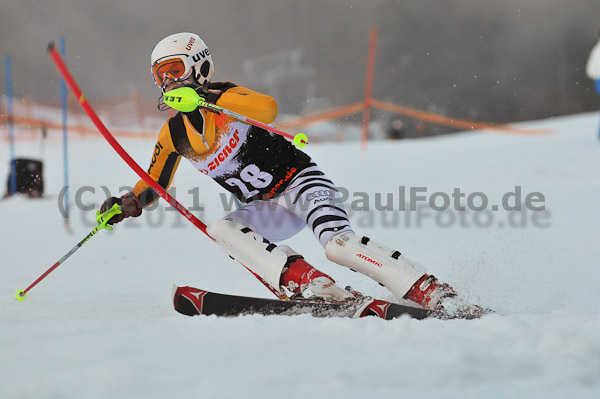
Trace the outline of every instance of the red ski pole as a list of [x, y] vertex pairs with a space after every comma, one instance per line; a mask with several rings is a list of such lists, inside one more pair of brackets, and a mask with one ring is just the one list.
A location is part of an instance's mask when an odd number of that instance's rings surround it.
[[97, 212], [96, 217], [98, 224], [90, 233], [58, 261], [29, 286], [24, 290], [17, 290], [16, 299], [23, 302], [28, 292], [29, 291], [59, 266], [82, 246], [101, 229], [112, 230], [111, 226], [107, 225], [107, 223], [113, 216], [122, 212], [120, 207], [118, 204], [114, 204], [110, 209], [101, 214], [100, 211]]
[[[72, 76], [62, 58], [58, 53], [53, 42], [50, 42], [48, 46], [48, 54], [55, 64], [61, 75], [74, 94], [81, 106], [103, 136], [121, 157], [134, 171], [143, 180], [161, 197], [184, 216], [188, 220], [209, 237], [214, 240], [207, 232], [207, 226], [174, 198], [145, 172], [130, 156], [116, 140], [97, 115], [85, 97]], [[273, 288], [248, 268], [243, 266], [248, 270], [256, 277], [274, 294], [279, 298], [283, 299], [281, 293]]]
[[121, 157], [136, 173], [142, 179], [160, 196], [203, 232], [208, 235], [206, 231], [206, 225], [197, 218], [167, 192], [142, 169], [129, 155], [116, 140], [101, 121], [84, 96], [70, 73], [62, 59], [56, 50], [53, 41], [48, 44], [48, 51], [51, 58], [54, 62], [63, 78], [72, 91], [84, 110], [103, 136]]

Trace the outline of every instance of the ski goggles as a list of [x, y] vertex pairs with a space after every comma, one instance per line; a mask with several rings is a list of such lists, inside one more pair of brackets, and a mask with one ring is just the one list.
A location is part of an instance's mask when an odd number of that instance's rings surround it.
[[151, 68], [156, 85], [163, 89], [166, 83], [166, 78], [176, 82], [184, 80], [190, 76], [191, 68], [187, 61], [187, 57], [184, 58], [177, 56], [166, 59], [156, 61]]

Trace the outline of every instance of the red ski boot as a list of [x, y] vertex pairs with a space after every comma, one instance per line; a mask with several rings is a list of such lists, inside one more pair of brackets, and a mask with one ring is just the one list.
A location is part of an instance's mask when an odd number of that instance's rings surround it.
[[443, 300], [450, 297], [454, 297], [458, 294], [447, 284], [442, 284], [432, 275], [425, 274], [416, 282], [404, 297], [404, 298], [414, 302], [427, 309], [434, 310], [441, 310]]
[[302, 296], [303, 298], [320, 299], [335, 301], [344, 301], [355, 298], [352, 294], [336, 285], [334, 280], [329, 276], [310, 265], [299, 255], [288, 257], [288, 264], [283, 270], [281, 281], [281, 285], [284, 286], [296, 296]]
[[447, 284], [442, 284], [432, 275], [425, 275], [418, 280], [403, 298], [410, 300], [427, 309], [446, 312], [449, 315], [458, 317], [479, 316], [483, 314], [491, 312], [477, 305], [469, 304], [457, 295], [456, 291]]

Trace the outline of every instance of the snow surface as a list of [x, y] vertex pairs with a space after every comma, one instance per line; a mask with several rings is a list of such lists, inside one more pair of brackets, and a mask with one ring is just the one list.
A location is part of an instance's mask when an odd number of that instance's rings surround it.
[[[600, 144], [597, 139], [598, 113], [528, 123], [523, 126], [553, 130], [553, 134], [529, 137], [480, 132], [409, 141], [371, 143], [365, 152], [354, 142], [309, 145], [307, 151], [336, 183], [353, 192], [368, 192], [372, 210], [375, 193], [398, 193], [398, 187], [427, 187], [429, 194], [438, 191], [450, 194], [456, 186], [465, 193], [484, 192], [497, 205], [503, 194], [521, 185], [523, 193], [540, 192], [545, 196], [546, 212], [494, 213], [492, 225], [480, 229], [472, 222], [485, 214], [465, 213], [467, 227], [457, 221], [447, 228], [435, 223], [453, 215], [432, 213], [420, 223], [406, 223], [406, 212], [352, 212], [355, 231], [400, 250], [470, 298], [499, 312], [475, 321], [347, 319], [319, 319], [308, 316], [284, 317], [247, 316], [238, 318], [184, 317], [173, 310], [170, 297], [172, 284], [193, 286], [219, 292], [270, 297], [270, 293], [239, 265], [227, 257], [199, 231], [174, 211], [165, 211], [165, 204], [117, 227], [113, 232], [102, 231], [31, 291], [25, 303], [15, 301], [14, 293], [28, 286], [93, 228], [93, 214], [105, 196], [102, 185], [116, 195], [120, 186], [133, 185], [138, 179], [102, 138], [78, 138], [69, 142], [71, 198], [86, 185], [96, 190], [82, 194], [82, 202], [93, 210], [71, 209], [71, 231], [65, 229], [58, 205], [63, 173], [61, 141], [17, 143], [17, 156], [38, 156], [44, 150], [46, 199], [9, 198], [0, 202], [2, 260], [0, 268], [0, 398], [322, 398], [409, 397], [430, 398], [507, 397], [554, 398], [597, 397], [600, 393], [600, 328], [598, 227], [600, 223]], [[199, 187], [196, 197], [204, 212], [194, 212], [206, 222], [224, 216], [219, 187], [183, 161], [176, 177], [177, 199], [190, 208], [196, 199], [187, 191]], [[306, 230], [287, 243], [341, 283], [388, 300], [388, 292], [365, 277], [328, 262], [315, 238]], [[155, 143], [151, 140], [120, 139], [124, 147], [146, 169]], [[8, 175], [8, 144], [0, 140], [0, 178]], [[526, 227], [510, 227], [510, 220], [525, 221]]]

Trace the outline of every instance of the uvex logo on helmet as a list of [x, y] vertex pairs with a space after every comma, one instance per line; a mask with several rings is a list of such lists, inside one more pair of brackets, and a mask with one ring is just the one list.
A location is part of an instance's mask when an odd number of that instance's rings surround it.
[[195, 41], [195, 38], [194, 37], [190, 37], [188, 44], [186, 45], [186, 49], [187, 51], [191, 51], [193, 45]]
[[227, 145], [221, 147], [218, 153], [215, 157], [208, 165], [211, 171], [215, 169], [223, 162], [227, 159], [232, 152], [232, 150], [236, 148], [239, 142], [239, 132], [236, 130], [233, 137], [229, 141]]
[[192, 60], [195, 62], [197, 62], [204, 58], [208, 57], [210, 54], [209, 50], [210, 49], [206, 48], [205, 49], [197, 53], [192, 56]]

